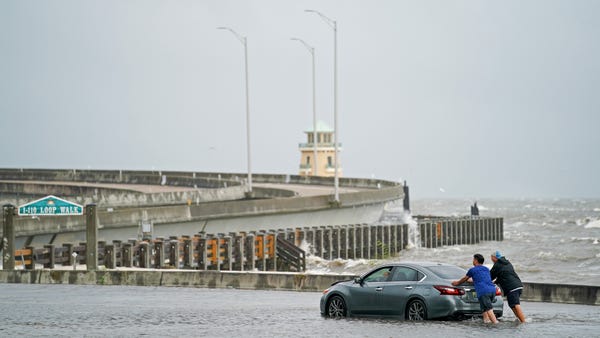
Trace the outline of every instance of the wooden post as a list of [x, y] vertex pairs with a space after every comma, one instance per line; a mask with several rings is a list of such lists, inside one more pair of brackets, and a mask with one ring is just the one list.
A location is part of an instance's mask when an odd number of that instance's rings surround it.
[[139, 244], [139, 267], [142, 268], [149, 268], [150, 266], [150, 256], [151, 256], [149, 243], [144, 241]]
[[469, 242], [467, 240], [467, 233], [464, 219], [462, 219], [457, 222], [461, 225], [459, 226], [460, 230], [460, 244], [469, 244]]
[[356, 229], [354, 224], [352, 224], [348, 226], [346, 231], [347, 235], [347, 250], [347, 259], [355, 259], [356, 257]]
[[344, 259], [348, 259], [348, 230], [349, 226], [348, 225], [344, 225], [339, 228], [339, 258]]
[[323, 231], [323, 250], [324, 252], [322, 257], [325, 259], [330, 260], [332, 259], [332, 230], [331, 226], [327, 226]]
[[174, 269], [179, 269], [180, 265], [179, 260], [180, 255], [179, 254], [179, 240], [175, 239], [171, 239], [169, 242], [170, 251], [169, 254], [169, 264], [170, 266], [176, 268]]
[[123, 243], [122, 246], [121, 256], [122, 258], [122, 266], [125, 267], [132, 267], [133, 257], [132, 243]]
[[452, 219], [451, 222], [453, 223], [454, 233], [454, 245], [459, 245], [461, 244], [460, 231], [460, 224], [458, 220], [454, 219]]
[[255, 239], [255, 235], [250, 233], [246, 235], [245, 240], [245, 245], [244, 250], [245, 256], [246, 266], [248, 270], [252, 271], [256, 269], [256, 254]]
[[183, 268], [186, 269], [192, 269], [193, 267], [193, 250], [192, 239], [188, 238], [187, 238], [183, 240], [184, 245], [183, 262]]
[[203, 236], [199, 238], [198, 243], [198, 269], [203, 270], [207, 270], [209, 265], [208, 262], [207, 247], [208, 245], [206, 236]]
[[122, 245], [122, 241], [120, 240], [114, 240], [112, 241], [114, 253], [114, 266], [117, 267], [122, 267], [123, 265]]
[[325, 258], [324, 256], [323, 231], [322, 226], [321, 228], [317, 228], [315, 231], [315, 254], [321, 258]]
[[225, 269], [229, 271], [233, 271], [233, 264], [234, 260], [233, 255], [233, 248], [232, 237], [230, 236], [224, 236], [223, 239], [224, 243], [223, 243], [225, 262], [224, 260]]
[[293, 242], [295, 246], [301, 247], [303, 242], [306, 238], [306, 234], [303, 228], [299, 228], [299, 227], [295, 229], [295, 241]]
[[431, 248], [436, 248], [437, 246], [437, 224], [434, 219], [429, 222], [429, 224], [430, 242]]
[[63, 254], [62, 252], [63, 261], [62, 265], [65, 266], [73, 266], [75, 262], [75, 260], [73, 256], [72, 257], [73, 249], [73, 244], [69, 243], [62, 244], [63, 248]]
[[286, 228], [285, 234], [285, 238], [283, 238], [292, 243], [295, 243], [296, 236], [296, 232], [291, 228]]
[[395, 224], [393, 224], [389, 226], [390, 246], [390, 255], [391, 255], [395, 256], [398, 252], [397, 230], [398, 226]]
[[158, 239], [154, 241], [153, 249], [154, 251], [153, 260], [154, 262], [153, 267], [157, 269], [160, 269], [164, 267], [164, 252], [163, 241]]
[[383, 228], [384, 239], [385, 247], [386, 252], [383, 253], [389, 257], [392, 257], [394, 254], [392, 247], [391, 228], [392, 227], [388, 225], [384, 225]]
[[85, 206], [86, 210], [86, 263], [87, 271], [93, 271], [97, 270], [98, 266], [98, 245], [97, 241], [98, 233], [98, 223], [97, 208], [96, 204], [89, 204]]
[[48, 245], [44, 245], [44, 248], [46, 252], [45, 256], [47, 257], [48, 262], [44, 263], [44, 268], [54, 269], [55, 265], [55, 252], [53, 243]]
[[398, 252], [404, 250], [404, 238], [403, 233], [405, 226], [404, 224], [400, 224], [396, 226], [396, 237], [397, 245], [396, 243], [397, 251]]
[[340, 250], [341, 252], [340, 243], [340, 231], [339, 226], [333, 226], [331, 230], [331, 235], [332, 239], [331, 244], [332, 249], [331, 252], [331, 260], [340, 258]]
[[116, 252], [115, 247], [116, 246], [108, 244], [110, 245], [105, 245], [105, 251], [104, 264], [107, 269], [114, 269], [116, 264]]
[[3, 229], [2, 248], [3, 270], [14, 270], [15, 266], [15, 236], [14, 225], [13, 221], [15, 208], [12, 204], [7, 204], [3, 206]]
[[232, 247], [232, 258], [233, 260], [232, 269], [238, 271], [244, 271], [245, 256], [244, 253], [244, 236], [240, 234], [235, 233], [231, 233], [232, 238], [233, 242]]
[[375, 226], [368, 226], [369, 238], [369, 254], [368, 258], [371, 259], [376, 259], [378, 258], [377, 253], [377, 227]]

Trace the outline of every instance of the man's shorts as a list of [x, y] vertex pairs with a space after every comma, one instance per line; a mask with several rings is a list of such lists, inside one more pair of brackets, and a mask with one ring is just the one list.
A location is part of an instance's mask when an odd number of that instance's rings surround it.
[[522, 289], [518, 289], [511, 292], [506, 295], [506, 298], [508, 302], [508, 304], [510, 308], [514, 308], [515, 306], [520, 304], [520, 298], [522, 291]]
[[479, 297], [478, 298], [482, 312], [485, 312], [493, 309], [493, 307], [492, 303], [495, 298], [495, 294], [489, 293], [491, 294], [486, 294]]

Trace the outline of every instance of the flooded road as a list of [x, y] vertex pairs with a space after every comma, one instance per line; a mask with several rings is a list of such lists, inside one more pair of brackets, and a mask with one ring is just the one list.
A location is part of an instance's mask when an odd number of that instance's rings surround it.
[[523, 325], [517, 324], [511, 311], [505, 307], [505, 315], [497, 326], [485, 325], [480, 320], [452, 321], [408, 322], [395, 319], [356, 318], [339, 320], [325, 319], [319, 315], [320, 293], [309, 292], [261, 291], [249, 290], [149, 287], [6, 284], [0, 284], [0, 337], [23, 336], [77, 336], [98, 337], [103, 336], [222, 337], [356, 337], [443, 336], [546, 337], [550, 336], [573, 337], [597, 337], [600, 330], [600, 307], [590, 306], [526, 302], [521, 305], [530, 321]]

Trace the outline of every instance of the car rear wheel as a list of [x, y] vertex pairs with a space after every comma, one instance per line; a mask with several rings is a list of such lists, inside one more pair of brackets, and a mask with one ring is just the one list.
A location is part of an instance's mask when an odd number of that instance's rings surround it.
[[424, 320], [427, 319], [427, 310], [425, 305], [424, 302], [418, 299], [415, 299], [410, 302], [407, 307], [406, 318], [406, 319], [416, 321]]
[[346, 305], [342, 297], [335, 295], [337, 296], [332, 296], [328, 303], [327, 308], [327, 316], [333, 318], [341, 318], [346, 317], [347, 311]]

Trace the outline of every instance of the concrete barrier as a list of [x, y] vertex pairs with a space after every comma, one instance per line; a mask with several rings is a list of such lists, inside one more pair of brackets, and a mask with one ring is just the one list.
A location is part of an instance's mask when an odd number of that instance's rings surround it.
[[559, 284], [538, 283], [524, 282], [524, 289], [521, 299], [527, 301], [562, 303], [592, 305], [600, 305], [600, 286], [579, 285]]
[[[212, 271], [182, 270], [175, 271], [163, 270], [117, 270], [82, 271], [62, 270], [28, 270], [0, 271], [0, 283], [47, 284], [107, 285], [142, 286], [156, 286], [251, 289], [260, 290], [315, 291], [322, 291], [336, 281], [354, 279], [355, 275], [288, 273]], [[600, 286], [590, 286], [525, 282], [521, 300], [528, 301], [592, 305], [600, 305]]]
[[146, 271], [132, 270], [80, 271], [64, 270], [40, 270], [34, 271], [16, 270], [14, 271], [0, 271], [0, 283], [45, 284], [103, 285], [142, 286], [200, 287], [207, 288], [228, 288], [262, 290], [312, 291], [317, 292], [321, 291], [328, 287], [334, 282], [341, 279], [351, 279], [355, 276], [305, 274], [297, 273], [281, 273], [196, 271], [192, 270], [184, 271], [144, 270]]

